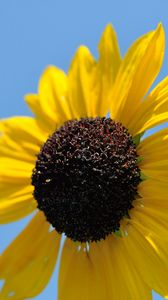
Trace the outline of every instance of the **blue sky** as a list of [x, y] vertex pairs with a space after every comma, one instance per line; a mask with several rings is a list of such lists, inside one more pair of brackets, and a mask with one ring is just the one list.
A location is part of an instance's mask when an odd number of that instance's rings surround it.
[[[167, 15], [168, 7], [168, 0], [143, 0], [139, 1], [131, 0], [120, 0], [116, 1], [110, 0], [99, 1], [91, 0], [93, 1], [86, 0], [81, 2], [76, 0], [67, 1], [49, 0], [0, 0], [0, 91], [1, 95], [0, 100], [0, 117], [7, 117], [13, 115], [31, 115], [23, 100], [23, 95], [30, 92], [36, 92], [38, 80], [41, 73], [46, 66], [50, 64], [54, 64], [66, 71], [76, 48], [81, 44], [86, 44], [95, 56], [97, 55], [97, 43], [101, 33], [107, 23], [111, 22], [114, 26], [117, 32], [121, 49], [121, 53], [124, 54], [130, 44], [140, 35], [156, 27], [158, 22], [162, 21], [168, 39], [168, 19]], [[0, 251], [2, 251], [6, 246], [21, 230], [27, 224], [29, 217], [22, 221], [14, 223], [10, 225], [1, 226], [0, 231]], [[57, 270], [56, 270], [49, 285], [45, 291], [35, 299], [42, 300], [48, 299], [55, 300]], [[166, 49], [164, 64], [160, 74], [156, 82], [160, 81], [168, 72], [168, 49]], [[159, 296], [154, 294], [153, 299], [163, 299]]]

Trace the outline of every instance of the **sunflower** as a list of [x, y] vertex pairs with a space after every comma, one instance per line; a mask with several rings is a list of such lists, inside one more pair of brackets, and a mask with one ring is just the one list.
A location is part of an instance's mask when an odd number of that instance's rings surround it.
[[[152, 300], [152, 289], [168, 299], [168, 256], [167, 252], [168, 242], [168, 170], [168, 129], [164, 128], [145, 138], [143, 134], [150, 129], [168, 120], [168, 77], [159, 83], [152, 91], [148, 92], [161, 67], [164, 53], [164, 31], [161, 23], [157, 28], [141, 37], [132, 45], [123, 59], [121, 58], [116, 35], [111, 25], [107, 25], [98, 44], [99, 57], [96, 61], [87, 48], [82, 46], [77, 50], [67, 74], [53, 66], [49, 66], [42, 75], [39, 82], [38, 93], [26, 95], [25, 99], [35, 117], [13, 117], [1, 120], [0, 125], [1, 134], [0, 141], [0, 220], [2, 224], [18, 220], [33, 212], [34, 216], [27, 226], [0, 256], [0, 278], [4, 281], [0, 294], [0, 300], [18, 300], [36, 297], [45, 287], [51, 276], [60, 252], [61, 256], [58, 287], [58, 300], [106, 300], [110, 299], [123, 300]], [[61, 237], [64, 236], [64, 245], [60, 247]]]

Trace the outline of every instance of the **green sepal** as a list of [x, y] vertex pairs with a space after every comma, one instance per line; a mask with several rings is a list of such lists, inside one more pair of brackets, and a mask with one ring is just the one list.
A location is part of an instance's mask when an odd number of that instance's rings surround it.
[[138, 156], [136, 160], [137, 165], [138, 164], [143, 161], [144, 157], [142, 156]]
[[122, 237], [123, 235], [122, 236], [122, 231], [119, 229], [120, 230], [116, 230], [114, 233], [114, 235], [118, 237]]
[[143, 173], [141, 171], [140, 178], [143, 182], [144, 181], [148, 179], [148, 176], [147, 176]]
[[137, 148], [138, 144], [139, 145], [141, 138], [145, 132], [142, 132], [138, 134], [133, 137], [133, 142]]

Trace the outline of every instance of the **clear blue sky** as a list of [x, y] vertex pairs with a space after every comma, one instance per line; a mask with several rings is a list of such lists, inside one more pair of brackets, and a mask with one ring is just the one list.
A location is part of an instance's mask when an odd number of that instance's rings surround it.
[[[81, 44], [86, 44], [96, 56], [96, 46], [103, 29], [108, 22], [112, 22], [118, 34], [122, 54], [124, 54], [129, 45], [140, 35], [154, 28], [160, 21], [163, 23], [168, 39], [168, 0], [143, 0], [139, 1], [131, 0], [106, 0], [102, 1], [96, 0], [86, 0], [81, 2], [76, 0], [65, 1], [51, 0], [0, 0], [0, 104], [0, 117], [7, 117], [13, 115], [26, 115], [30, 113], [23, 101], [23, 95], [29, 92], [35, 92], [37, 87], [38, 79], [43, 69], [49, 64], [54, 64], [67, 71], [71, 59], [76, 48]], [[2, 251], [8, 244], [21, 230], [27, 224], [29, 217], [22, 221], [14, 223], [10, 225], [1, 226], [0, 231], [0, 251]], [[56, 300], [56, 280], [57, 272], [56, 270], [50, 283], [44, 292], [35, 299], [40, 300]], [[165, 61], [161, 72], [157, 80], [161, 80], [168, 72], [168, 49], [166, 49]], [[154, 294], [152, 298], [156, 300], [162, 299], [159, 295]]]

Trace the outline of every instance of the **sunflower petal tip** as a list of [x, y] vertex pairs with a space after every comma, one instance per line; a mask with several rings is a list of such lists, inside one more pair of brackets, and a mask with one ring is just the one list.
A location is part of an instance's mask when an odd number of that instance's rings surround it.
[[113, 29], [113, 25], [111, 23], [107, 23], [107, 25], [105, 27], [105, 32], [107, 30], [108, 31], [112, 31]]
[[24, 99], [26, 103], [29, 102], [29, 101], [31, 94], [25, 94], [24, 97]]
[[42, 76], [43, 76], [49, 73], [54, 71], [56, 68], [54, 65], [48, 65], [47, 68], [46, 66], [42, 72]]
[[36, 98], [37, 100], [37, 95], [36, 94], [32, 94], [28, 93], [30, 94], [25, 94], [24, 97], [24, 101], [28, 104], [30, 104], [35, 101]]
[[90, 52], [88, 48], [84, 45], [80, 45], [80, 48], [79, 46], [76, 52], [76, 54], [80, 55], [84, 55], [89, 53]]
[[105, 28], [102, 35], [101, 40], [104, 36], [104, 38], [108, 38], [114, 36], [112, 35], [116, 35], [115, 30], [112, 24], [110, 23], [108, 23], [105, 27]]
[[71, 62], [69, 69], [69, 71], [71, 70], [72, 66], [73, 66], [78, 63], [80, 62], [78, 61], [85, 61], [85, 58], [87, 61], [87, 58], [92, 56], [88, 48], [84, 45], [80, 45], [76, 51], [74, 57]]
[[163, 26], [162, 22], [159, 22], [157, 26], [158, 29], [163, 29]]
[[159, 22], [156, 28], [156, 33], [158, 33], [158, 35], [162, 35], [165, 40], [165, 33], [164, 28], [162, 22]]

